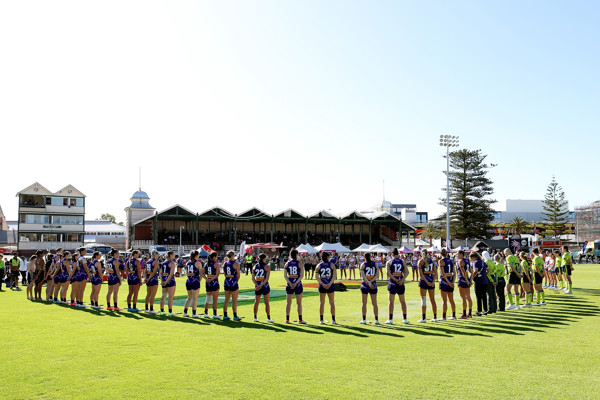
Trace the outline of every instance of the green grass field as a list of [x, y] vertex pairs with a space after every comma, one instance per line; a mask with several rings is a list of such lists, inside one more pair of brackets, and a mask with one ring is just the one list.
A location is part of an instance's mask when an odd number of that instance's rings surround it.
[[[355, 289], [336, 294], [338, 326], [318, 325], [318, 295], [304, 298], [304, 316], [309, 325], [284, 324], [285, 304], [281, 297], [270, 304], [276, 324], [252, 323], [252, 303], [244, 302], [238, 313], [246, 319], [239, 323], [77, 309], [27, 300], [25, 291], [0, 293], [0, 317], [3, 348], [0, 372], [0, 399], [109, 399], [125, 398], [148, 399], [188, 398], [267, 399], [469, 398], [486, 399], [596, 399], [600, 397], [600, 265], [576, 265], [573, 296], [546, 292], [548, 305], [463, 321], [417, 324], [420, 314], [416, 283], [409, 282], [407, 292], [410, 325], [402, 326], [398, 303], [394, 326], [360, 325], [360, 292]], [[382, 322], [387, 317], [387, 290], [380, 286], [378, 303]], [[283, 290], [282, 272], [272, 272], [271, 289]], [[177, 296], [185, 295], [184, 281], [179, 279]], [[121, 292], [120, 307], [126, 306], [126, 285]], [[251, 280], [243, 275], [241, 288], [250, 288]], [[100, 294], [103, 304], [107, 289], [104, 284]], [[262, 304], [258, 319], [266, 321]], [[293, 305], [292, 319], [298, 318]], [[175, 312], [182, 312], [181, 306], [175, 306]]]

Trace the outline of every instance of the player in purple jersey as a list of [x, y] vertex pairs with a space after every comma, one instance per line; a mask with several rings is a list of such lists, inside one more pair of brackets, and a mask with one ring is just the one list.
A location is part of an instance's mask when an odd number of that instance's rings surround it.
[[158, 283], [160, 263], [158, 262], [159, 254], [157, 250], [153, 249], [151, 254], [151, 258], [146, 262], [145, 269], [145, 283], [147, 288], [147, 292], [145, 300], [145, 312], [151, 314], [156, 314], [156, 312], [153, 308], [158, 287]]
[[[141, 266], [140, 253], [138, 250], [134, 250], [131, 255], [127, 263], [127, 279], [129, 292], [127, 297], [128, 311], [133, 312], [138, 312], [137, 305], [137, 300], [141, 282], [142, 270]], [[133, 307], [131, 306], [133, 301]]]
[[234, 251], [230, 251], [226, 254], [227, 260], [223, 266], [225, 277], [224, 283], [225, 299], [223, 306], [223, 320], [228, 320], [232, 319], [228, 315], [228, 307], [230, 299], [232, 300], [232, 308], [234, 316], [233, 321], [240, 321], [243, 319], [237, 316], [237, 301], [239, 293], [239, 285], [238, 283], [240, 275], [240, 265], [236, 260]]
[[379, 270], [377, 262], [371, 259], [371, 253], [367, 252], [365, 255], [365, 262], [362, 263], [360, 267], [360, 273], [362, 280], [360, 289], [362, 294], [362, 317], [361, 324], [366, 324], [367, 304], [368, 298], [370, 295], [376, 325], [379, 324], [378, 316], [377, 293], [377, 288], [376, 281], [378, 277]]
[[423, 249], [421, 257], [418, 263], [419, 274], [420, 276], [419, 285], [421, 301], [422, 319], [417, 322], [423, 323], [427, 322], [426, 317], [427, 302], [426, 301], [426, 295], [428, 295], [432, 306], [433, 318], [429, 321], [436, 322], [437, 320], [437, 307], [435, 299], [435, 282], [437, 279], [437, 270], [432, 260], [428, 255], [427, 251]]
[[53, 290], [51, 294], [51, 299], [52, 297], [54, 303], [60, 303], [59, 294], [61, 286], [62, 272], [62, 263], [63, 253], [58, 253], [54, 255], [52, 263], [52, 273], [50, 277], [53, 282]]
[[[469, 273], [470, 269], [469, 263], [465, 261], [464, 257], [465, 253], [464, 250], [458, 250], [457, 257], [456, 266], [459, 291], [462, 301], [462, 306], [463, 312], [460, 319], [472, 318], [472, 301], [470, 292], [470, 288], [473, 282], [472, 281]], [[466, 312], [468, 306], [468, 314]]]
[[270, 272], [270, 267], [267, 261], [267, 256], [265, 253], [261, 253], [258, 259], [258, 263], [252, 268], [252, 279], [255, 285], [254, 319], [254, 322], [258, 322], [257, 315], [261, 297], [263, 297], [265, 304], [265, 309], [267, 316], [267, 322], [275, 322], [271, 319], [270, 312], [270, 288], [269, 284]]
[[173, 251], [168, 251], [164, 261], [161, 266], [161, 275], [162, 295], [160, 303], [161, 315], [164, 315], [164, 307], [167, 296], [168, 296], [168, 303], [169, 316], [174, 316], [172, 309], [173, 305], [173, 299], [176, 288], [175, 276], [176, 270], [175, 255]]
[[192, 251], [189, 256], [190, 258], [185, 267], [187, 279], [186, 282], [186, 288], [188, 295], [184, 305], [184, 311], [183, 316], [188, 318], [188, 307], [192, 304], [192, 318], [198, 318], [197, 311], [197, 303], [200, 286], [201, 281], [203, 277], [202, 265], [199, 259], [199, 251]]
[[92, 308], [96, 309], [100, 309], [101, 307], [98, 303], [99, 293], [102, 286], [103, 275], [102, 268], [100, 261], [101, 255], [99, 251], [95, 251], [92, 255], [89, 265], [90, 282], [92, 285], [92, 290], [90, 296], [90, 303]]
[[453, 261], [448, 256], [447, 250], [445, 248], [441, 250], [441, 258], [438, 263], [440, 271], [440, 275], [439, 288], [443, 303], [443, 313], [442, 320], [445, 321], [447, 313], [448, 303], [449, 301], [452, 311], [452, 317], [448, 318], [451, 320], [456, 320], [456, 313], [455, 304], [453, 296], [454, 288], [454, 283], [456, 280], [456, 272]]
[[356, 261], [356, 257], [354, 255], [350, 254], [347, 261], [348, 267], [347, 279], [350, 279], [354, 280], [355, 278]]
[[204, 268], [206, 295], [204, 314], [204, 318], [210, 318], [208, 314], [208, 309], [212, 300], [213, 315], [213, 319], [221, 319], [217, 312], [219, 292], [220, 288], [218, 278], [220, 274], [220, 264], [218, 263], [217, 252], [212, 252], [208, 257], [207, 263]]
[[303, 292], [302, 279], [304, 275], [304, 266], [302, 262], [298, 260], [298, 252], [295, 248], [290, 251], [290, 260], [284, 265], [284, 278], [287, 282], [286, 287], [286, 323], [290, 323], [289, 315], [291, 310], [292, 298], [295, 295], [297, 306], [298, 316], [300, 324], [306, 324], [302, 317], [302, 296]]
[[[107, 301], [107, 310], [112, 311], [122, 311], [118, 306], [118, 293], [121, 283], [121, 275], [119, 269], [120, 262], [119, 259], [119, 251], [115, 249], [111, 249], [109, 253], [109, 259], [106, 266], [106, 271], [108, 275], [108, 291], [106, 299]], [[111, 307], [111, 295], [112, 295], [114, 307]]]
[[477, 300], [477, 311], [476, 316], [488, 315], [487, 288], [489, 283], [488, 274], [488, 265], [483, 260], [481, 256], [478, 252], [472, 251], [469, 256], [471, 262], [472, 280], [475, 284], [475, 292]]
[[[48, 252], [47, 257], [49, 264], [48, 268], [46, 272], [46, 301], [54, 301], [53, 297], [54, 289], [55, 289], [54, 274], [56, 268], [55, 261], [54, 262], [56, 255], [49, 254]], [[62, 252], [62, 248], [57, 248], [57, 254], [60, 254]]]
[[72, 256], [71, 259], [68, 278], [67, 282], [71, 285], [70, 300], [69, 305], [73, 306], [77, 306], [76, 299], [76, 295], [78, 291], [80, 279], [80, 275], [79, 270], [80, 269], [78, 261], [80, 254], [78, 248]]
[[64, 257], [62, 260], [62, 264], [60, 269], [61, 273], [60, 286], [60, 292], [61, 302], [64, 304], [72, 304], [67, 301], [67, 292], [69, 287], [70, 281], [71, 262], [72, 260], [71, 253], [67, 251], [64, 253]]
[[86, 307], [83, 302], [84, 293], [86, 288], [88, 279], [90, 275], [87, 259], [85, 257], [87, 253], [87, 249], [85, 247], [81, 247], [79, 250], [80, 255], [78, 260], [80, 277], [78, 290], [76, 294], [76, 300], [79, 307]]
[[394, 302], [395, 295], [398, 295], [403, 314], [403, 323], [408, 324], [407, 315], [407, 308], [405, 298], [405, 288], [404, 284], [409, 272], [403, 261], [399, 256], [399, 252], [397, 248], [394, 248], [392, 252], [392, 259], [388, 261], [386, 267], [388, 279], [389, 318], [386, 322], [386, 324], [393, 324]]
[[340, 273], [340, 279], [347, 279], [347, 273], [346, 275], [347, 265], [347, 257], [344, 255], [346, 254], [341, 254], [338, 262]]
[[317, 266], [315, 271], [316, 273], [316, 278], [319, 284], [318, 289], [320, 297], [320, 324], [324, 324], [325, 322], [323, 318], [324, 311], [325, 299], [327, 297], [329, 301], [332, 318], [332, 324], [337, 324], [335, 318], [335, 288], [334, 284], [337, 277], [336, 274], [336, 267], [328, 261], [330, 256], [328, 252], [323, 252], [321, 256], [321, 261]]

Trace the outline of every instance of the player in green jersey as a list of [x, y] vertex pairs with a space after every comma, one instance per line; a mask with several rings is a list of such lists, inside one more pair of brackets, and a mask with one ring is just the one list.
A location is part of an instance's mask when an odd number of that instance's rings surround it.
[[532, 306], [531, 301], [532, 303], [533, 294], [531, 289], [533, 280], [531, 265], [525, 252], [521, 251], [519, 254], [519, 258], [521, 259], [521, 266], [523, 273], [523, 280], [522, 284], [525, 295], [525, 302], [524, 309]]
[[544, 277], [545, 268], [545, 264], [544, 260], [540, 254], [539, 248], [535, 248], [533, 251], [534, 258], [533, 259], [534, 274], [533, 278], [534, 278], [533, 282], [536, 293], [536, 302], [535, 306], [546, 305], [544, 291], [542, 285]]
[[[504, 249], [506, 270], [507, 270], [509, 274], [509, 278], [508, 283], [506, 287], [506, 293], [510, 303], [506, 310], [521, 309], [519, 304], [520, 300], [519, 288], [521, 284], [522, 273], [519, 259], [513, 254], [511, 250], [507, 248], [508, 249]], [[514, 287], [514, 297], [510, 290]]]
[[564, 290], [565, 294], [572, 294], [572, 282], [571, 275], [573, 270], [574, 272], [572, 256], [569, 252], [567, 245], [562, 245], [562, 258], [563, 272], [567, 286], [568, 287]]
[[554, 251], [555, 259], [555, 263], [557, 278], [559, 283], [558, 284], [558, 289], [560, 290], [564, 290], [563, 269], [562, 259], [561, 252], [560, 250], [556, 250]]

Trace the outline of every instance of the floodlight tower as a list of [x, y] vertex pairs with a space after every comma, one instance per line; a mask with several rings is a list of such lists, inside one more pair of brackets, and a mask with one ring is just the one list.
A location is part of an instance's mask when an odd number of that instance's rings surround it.
[[440, 135], [440, 146], [446, 148], [447, 169], [446, 173], [447, 181], [447, 205], [446, 228], [446, 248], [450, 248], [451, 243], [450, 238], [450, 199], [449, 192], [450, 194], [449, 185], [449, 148], [459, 146], [459, 137], [451, 135]]

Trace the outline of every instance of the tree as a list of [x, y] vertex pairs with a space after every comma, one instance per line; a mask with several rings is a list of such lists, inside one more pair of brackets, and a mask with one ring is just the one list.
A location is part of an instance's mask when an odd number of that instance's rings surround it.
[[[492, 182], [487, 176], [488, 170], [496, 165], [485, 163], [486, 155], [481, 154], [481, 150], [474, 150], [462, 149], [450, 153], [450, 172], [449, 176], [450, 186], [450, 210], [451, 228], [454, 238], [459, 239], [475, 238], [479, 239], [490, 238], [492, 234], [493, 211], [491, 205], [497, 201], [488, 197], [493, 194]], [[440, 200], [440, 205], [446, 205], [446, 198]], [[443, 188], [444, 194], [447, 188]]]
[[441, 236], [441, 232], [439, 230], [434, 224], [430, 222], [423, 228], [421, 232], [421, 236], [429, 239], [431, 245], [434, 237], [439, 237]]
[[568, 202], [564, 200], [565, 196], [564, 191], [553, 176], [551, 181], [547, 188], [543, 203], [543, 213], [544, 217], [542, 219], [554, 234], [554, 236], [566, 230], [566, 225], [568, 222]]
[[98, 220], [104, 220], [112, 222], [112, 223], [116, 223], [116, 220], [115, 216], [109, 213], [103, 213]]
[[525, 231], [529, 228], [529, 224], [523, 220], [523, 218], [519, 216], [516, 216], [508, 225], [509, 230], [513, 233], [519, 235]]

